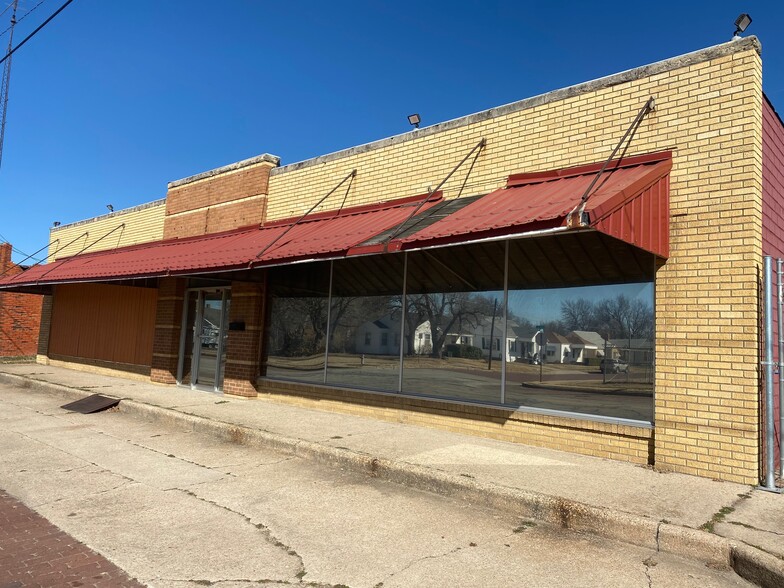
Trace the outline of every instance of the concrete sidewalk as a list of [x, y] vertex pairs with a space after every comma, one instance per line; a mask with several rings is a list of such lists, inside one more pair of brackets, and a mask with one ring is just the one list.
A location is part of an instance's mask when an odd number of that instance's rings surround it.
[[768, 493], [746, 486], [672, 473], [665, 474], [630, 464], [337, 413], [306, 409], [261, 398], [248, 400], [35, 364], [0, 364], [0, 381], [39, 392], [57, 393], [71, 400], [95, 393], [121, 398], [120, 410], [147, 419], [173, 423], [240, 443], [262, 446], [350, 469], [578, 531], [582, 531], [700, 560], [711, 566], [729, 566], [745, 578], [761, 586], [784, 586], [784, 496]]

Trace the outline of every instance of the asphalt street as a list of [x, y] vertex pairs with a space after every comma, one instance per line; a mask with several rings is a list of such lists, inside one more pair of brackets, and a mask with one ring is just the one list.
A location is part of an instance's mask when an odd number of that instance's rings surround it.
[[62, 398], [0, 384], [0, 487], [57, 526], [144, 584], [161, 587], [202, 586], [341, 586], [377, 588], [424, 586], [491, 586], [712, 587], [751, 586], [729, 570], [713, 569], [672, 555], [541, 525], [451, 499], [290, 456], [222, 441], [170, 425], [152, 424], [114, 410], [85, 416], [61, 410]]

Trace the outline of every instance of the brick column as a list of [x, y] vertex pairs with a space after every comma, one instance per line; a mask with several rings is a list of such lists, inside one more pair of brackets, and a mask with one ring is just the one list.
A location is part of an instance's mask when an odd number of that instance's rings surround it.
[[0, 243], [0, 273], [5, 273], [11, 267], [11, 263], [12, 247], [10, 243]]
[[47, 363], [53, 307], [53, 295], [45, 295], [42, 302], [41, 317], [38, 335], [37, 357], [36, 358], [37, 363]]
[[[223, 387], [224, 393], [254, 398], [257, 394], [256, 382], [259, 372], [261, 339], [263, 328], [265, 284], [241, 282], [232, 282], [232, 289], [229, 322], [240, 328], [228, 330], [227, 355]], [[244, 330], [240, 330], [242, 324], [244, 324]]]
[[[22, 294], [10, 292], [1, 292], [0, 297], [0, 357], [31, 357], [35, 355], [37, 350], [41, 316], [42, 296], [35, 294]], [[12, 262], [12, 246], [8, 243], [1, 243], [0, 248], [0, 277], [7, 277], [20, 273], [23, 269]]]
[[156, 315], [151, 372], [151, 381], [159, 383], [172, 384], [176, 383], [182, 317], [182, 308], [186, 284], [185, 279], [173, 278], [161, 278], [159, 282]]

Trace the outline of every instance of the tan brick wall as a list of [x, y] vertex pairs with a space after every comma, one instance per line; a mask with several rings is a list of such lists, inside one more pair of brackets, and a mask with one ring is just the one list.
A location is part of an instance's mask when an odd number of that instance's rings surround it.
[[264, 397], [280, 402], [316, 409], [371, 417], [393, 422], [400, 422], [483, 437], [563, 450], [646, 465], [652, 461], [654, 431], [648, 428], [611, 424], [553, 416], [532, 414], [506, 409], [445, 402], [436, 400], [407, 398], [402, 396], [374, 394], [358, 391], [295, 383], [259, 380], [259, 391]]
[[151, 372], [151, 380], [158, 383], [171, 384], [176, 383], [179, 354], [180, 336], [182, 325], [182, 312], [185, 295], [186, 280], [177, 278], [161, 278], [159, 282], [154, 335]]
[[266, 211], [266, 200], [270, 170], [275, 165], [267, 160], [243, 166], [237, 169], [217, 170], [212, 174], [192, 180], [184, 180], [170, 184], [167, 196], [164, 238], [171, 238], [200, 235], [218, 232], [239, 227], [263, 223]]
[[225, 393], [242, 396], [253, 397], [257, 395], [256, 382], [259, 372], [259, 364], [265, 292], [263, 284], [240, 282], [232, 282], [229, 323], [244, 322], [244, 330], [228, 330], [227, 359], [224, 376], [223, 389]]
[[[434, 133], [411, 133], [411, 139], [374, 149], [367, 148], [307, 165], [295, 165], [272, 171], [269, 188], [268, 221], [302, 213], [356, 167], [357, 173], [346, 206], [419, 194], [438, 184], [483, 136], [488, 143], [476, 163], [462, 195], [484, 193], [503, 185], [509, 173], [538, 171], [600, 161], [608, 156], [648, 97], [655, 96], [657, 107], [643, 122], [627, 155], [674, 149], [671, 179], [671, 256], [656, 278], [657, 335], [656, 400], [656, 464], [661, 468], [752, 484], [758, 478], [758, 326], [757, 279], [761, 263], [761, 60], [754, 46], [745, 42], [735, 53], [519, 110]], [[456, 197], [468, 171], [466, 165], [443, 187], [446, 197]], [[336, 207], [343, 198], [342, 192], [323, 205], [325, 209]], [[523, 434], [520, 441], [535, 442]]]
[[[87, 249], [86, 253], [163, 239], [165, 202], [162, 200], [129, 209], [112, 213], [91, 219], [51, 229], [50, 234], [49, 261], [78, 253], [84, 248], [114, 230], [111, 234]], [[60, 248], [73, 241], [71, 245], [55, 253]], [[124, 223], [125, 227], [117, 228]]]

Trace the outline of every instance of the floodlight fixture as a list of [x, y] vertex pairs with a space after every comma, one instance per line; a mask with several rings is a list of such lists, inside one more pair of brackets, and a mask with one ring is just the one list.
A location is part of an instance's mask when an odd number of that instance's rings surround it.
[[54, 221], [53, 223], [53, 227], [59, 227], [61, 224], [61, 222], [59, 221]]
[[416, 128], [420, 128], [419, 127], [421, 121], [421, 118], [419, 114], [415, 113], [408, 116], [408, 120], [410, 124]]
[[735, 23], [736, 29], [733, 36], [733, 40], [740, 38], [740, 33], [745, 32], [745, 31], [751, 23], [752, 19], [750, 15], [746, 13], [742, 13], [736, 18]]
[[110, 213], [114, 211], [114, 208], [112, 204], [107, 204], [106, 207], [109, 211]]

